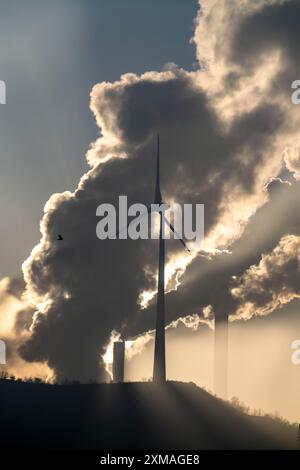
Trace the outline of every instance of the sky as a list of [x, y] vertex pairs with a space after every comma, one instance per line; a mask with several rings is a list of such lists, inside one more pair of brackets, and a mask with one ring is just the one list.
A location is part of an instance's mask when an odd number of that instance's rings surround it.
[[0, 108], [1, 167], [0, 179], [1, 193], [0, 216], [3, 221], [0, 237], [1, 255], [0, 276], [19, 276], [21, 265], [39, 239], [39, 225], [44, 205], [51, 194], [69, 189], [73, 190], [87, 167], [84, 156], [91, 142], [96, 139], [99, 132], [89, 108], [89, 95], [93, 85], [99, 82], [116, 80], [124, 73], [130, 71], [142, 73], [148, 70], [159, 70], [168, 62], [173, 62], [186, 69], [192, 69], [195, 60], [194, 47], [189, 41], [193, 33], [193, 23], [197, 10], [197, 2], [193, 0], [183, 2], [179, 0], [152, 1], [92, 0], [86, 2], [77, 0], [31, 1], [14, 0], [2, 2], [0, 24], [0, 47], [1, 79], [7, 83], [7, 104]]
[[[205, 204], [205, 239], [201, 246], [193, 245], [188, 255], [176, 241], [168, 241], [166, 306], [168, 377], [191, 381], [212, 389], [213, 321], [229, 317], [229, 391], [254, 408], [279, 413], [291, 420], [299, 420], [297, 401], [300, 390], [299, 367], [291, 363], [291, 342], [299, 338], [300, 258], [300, 221], [298, 203], [300, 195], [299, 108], [291, 103], [291, 83], [299, 77], [299, 38], [300, 2], [295, 0], [202, 0], [201, 5], [193, 1], [99, 1], [80, 2], [8, 3], [1, 18], [1, 44], [9, 43], [9, 49], [1, 48], [2, 78], [7, 84], [7, 105], [1, 105], [1, 217], [5, 222], [1, 232], [0, 335], [8, 344], [8, 368], [18, 376], [38, 375], [49, 380], [109, 380], [108, 365], [113, 341], [121, 335], [128, 339], [127, 376], [131, 381], [151, 377], [156, 296], [156, 240], [98, 240], [95, 233], [97, 205], [102, 202], [116, 203], [119, 195], [126, 194], [130, 202], [150, 202], [153, 196], [156, 135], [160, 134], [162, 191], [166, 201]], [[63, 242], [57, 242], [57, 233], [63, 233]]]

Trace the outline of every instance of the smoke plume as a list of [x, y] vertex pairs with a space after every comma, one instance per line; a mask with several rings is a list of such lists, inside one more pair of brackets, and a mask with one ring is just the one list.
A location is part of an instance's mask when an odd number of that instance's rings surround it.
[[[96, 207], [103, 202], [117, 204], [119, 195], [127, 195], [129, 204], [135, 202], [152, 203], [154, 187], [155, 137], [159, 131], [161, 138], [162, 185], [164, 200], [182, 203], [204, 203], [206, 237], [200, 253], [194, 248], [192, 257], [186, 257], [177, 241], [168, 242], [168, 270], [170, 282], [176, 276], [175, 288], [167, 296], [168, 323], [189, 315], [197, 315], [201, 321], [209, 314], [241, 316], [241, 310], [250, 303], [243, 289], [257, 277], [273, 277], [273, 271], [266, 272], [266, 258], [261, 255], [275, 248], [275, 256], [287, 255], [291, 238], [283, 236], [288, 226], [290, 236], [299, 228], [286, 213], [287, 224], [284, 228], [273, 219], [276, 199], [280, 210], [284, 213], [286, 201], [300, 191], [290, 172], [292, 185], [285, 184], [288, 195], [281, 200], [275, 187], [284, 165], [293, 173], [296, 162], [285, 158], [284, 150], [296, 140], [299, 124], [299, 114], [290, 102], [290, 84], [297, 78], [299, 59], [298, 55], [300, 6], [296, 1], [206, 0], [201, 2], [193, 41], [197, 47], [198, 69], [190, 73], [173, 65], [160, 72], [151, 71], [141, 75], [127, 73], [114, 83], [99, 83], [92, 89], [90, 106], [100, 130], [99, 137], [91, 146], [86, 155], [90, 169], [82, 178], [76, 191], [53, 195], [45, 205], [41, 229], [41, 239], [23, 266], [27, 294], [35, 311], [30, 336], [21, 347], [22, 357], [27, 361], [45, 362], [54, 371], [56, 379], [109, 379], [103, 358], [113, 330], [128, 337], [145, 333], [154, 327], [155, 295], [144, 310], [138, 303], [142, 296], [156, 289], [156, 241], [109, 240], [99, 241], [96, 236]], [[291, 267], [291, 277], [277, 276], [277, 281], [269, 287], [275, 289], [279, 298], [283, 299], [285, 288], [290, 295], [294, 285], [287, 286], [297, 271], [288, 260], [281, 268]], [[259, 302], [261, 314], [272, 309], [269, 295]], [[268, 228], [261, 226], [262, 214], [269, 217]], [[240, 287], [234, 287], [234, 276], [239, 276]], [[63, 241], [57, 241], [57, 234], [63, 234]], [[258, 269], [249, 268], [254, 263], [258, 263]]]

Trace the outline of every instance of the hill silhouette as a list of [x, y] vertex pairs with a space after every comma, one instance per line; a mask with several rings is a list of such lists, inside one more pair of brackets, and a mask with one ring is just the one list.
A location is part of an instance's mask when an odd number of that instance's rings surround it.
[[54, 385], [39, 383], [26, 383], [7, 380], [0, 380], [1, 447], [7, 449], [153, 449], [187, 450], [195, 449], [290, 449], [295, 447], [297, 430], [295, 427], [264, 416], [249, 416], [191, 383], [167, 382], [163, 387], [150, 383], [98, 384], [80, 384]]

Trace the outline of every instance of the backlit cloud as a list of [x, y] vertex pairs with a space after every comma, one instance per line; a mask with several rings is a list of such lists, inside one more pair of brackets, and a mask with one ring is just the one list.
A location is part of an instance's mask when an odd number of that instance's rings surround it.
[[[149, 306], [143, 311], [140, 307], [140, 298], [155, 289], [157, 243], [151, 241], [113, 240], [99, 241], [96, 236], [96, 208], [101, 202], [117, 203], [118, 195], [127, 194], [129, 202], [152, 203], [154, 188], [155, 136], [159, 131], [161, 138], [162, 187], [165, 199], [183, 203], [204, 203], [206, 239], [201, 252], [186, 258], [176, 240], [168, 243], [168, 269], [175, 272], [174, 289], [167, 295], [168, 319], [169, 324], [188, 315], [197, 322], [197, 314], [204, 323], [208, 313], [234, 313], [242, 293], [232, 295], [232, 276], [242, 276], [253, 263], [259, 263], [264, 249], [272, 250], [283, 236], [282, 229], [274, 224], [274, 233], [266, 234], [256, 223], [261, 213], [271, 214], [276, 196], [265, 189], [269, 182], [279, 176], [285, 163], [291, 171], [291, 161], [284, 160], [284, 150], [296, 137], [299, 127], [299, 114], [290, 99], [290, 84], [297, 76], [300, 6], [296, 1], [226, 1], [206, 0], [201, 3], [194, 39], [197, 46], [198, 70], [188, 72], [171, 65], [160, 72], [150, 71], [140, 76], [129, 72], [113, 83], [99, 83], [92, 89], [90, 105], [101, 133], [86, 154], [90, 169], [82, 178], [76, 191], [53, 195], [45, 206], [41, 228], [42, 238], [23, 265], [28, 297], [36, 308], [29, 339], [21, 346], [22, 357], [28, 361], [46, 362], [58, 378], [108, 379], [104, 356], [113, 331], [131, 337], [153, 330], [155, 297], [148, 296]], [[63, 241], [57, 241], [57, 233], [63, 234]], [[291, 33], [286, 41], [287, 27]]]

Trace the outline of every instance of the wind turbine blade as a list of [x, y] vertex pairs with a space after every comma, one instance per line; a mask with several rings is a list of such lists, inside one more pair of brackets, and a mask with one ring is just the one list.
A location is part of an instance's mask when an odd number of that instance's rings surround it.
[[174, 234], [175, 234], [177, 238], [187, 251], [189, 252], [191, 251], [186, 244], [182, 238], [181, 239], [179, 234], [178, 234], [173, 226], [165, 216], [163, 213], [163, 218], [165, 222], [170, 228]]

